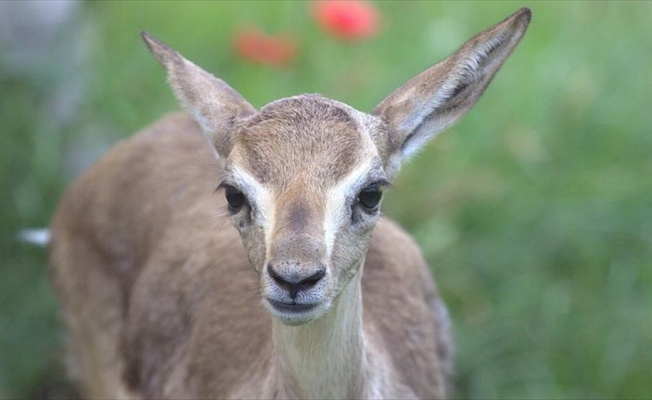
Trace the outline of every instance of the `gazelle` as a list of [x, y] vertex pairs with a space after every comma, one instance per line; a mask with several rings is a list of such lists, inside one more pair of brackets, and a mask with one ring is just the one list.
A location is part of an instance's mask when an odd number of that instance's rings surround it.
[[[470, 109], [523, 36], [530, 21], [530, 10], [523, 9], [473, 38], [449, 58], [416, 76], [381, 102], [370, 115], [344, 104], [313, 94], [277, 100], [257, 110], [233, 89], [144, 32], [144, 41], [167, 72], [172, 89], [187, 112], [168, 116], [114, 148], [68, 190], [53, 219], [51, 250], [52, 276], [70, 338], [71, 354], [83, 395], [93, 398], [444, 398], [451, 389], [452, 350], [447, 313], [417, 246], [397, 225], [379, 216], [382, 189], [395, 177], [402, 161]], [[220, 210], [228, 215], [232, 224], [221, 223]]]

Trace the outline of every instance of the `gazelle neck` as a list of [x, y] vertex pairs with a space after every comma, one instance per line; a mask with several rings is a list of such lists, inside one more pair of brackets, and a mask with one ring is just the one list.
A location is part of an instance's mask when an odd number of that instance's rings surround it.
[[313, 398], [353, 398], [368, 397], [371, 378], [368, 373], [369, 349], [363, 330], [362, 318], [361, 277], [363, 268], [359, 268], [357, 273], [336, 301], [331, 311], [318, 320], [301, 326], [288, 326], [274, 319], [273, 324], [274, 355], [272, 383], [280, 397]]

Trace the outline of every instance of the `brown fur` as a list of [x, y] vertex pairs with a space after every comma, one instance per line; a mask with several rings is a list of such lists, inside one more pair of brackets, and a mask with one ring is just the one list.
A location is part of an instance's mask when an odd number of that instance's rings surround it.
[[[117, 146], [68, 189], [52, 220], [51, 275], [70, 336], [70, 349], [83, 394], [90, 398], [220, 398], [395, 397], [444, 398], [451, 391], [452, 347], [446, 310], [418, 248], [400, 228], [374, 210], [363, 210], [356, 197], [365, 187], [394, 178], [403, 159], [471, 108], [524, 33], [530, 18], [529, 10], [523, 9], [471, 40], [450, 58], [428, 70], [395, 91], [369, 115], [315, 94], [279, 100], [256, 112], [236, 91], [145, 33], [144, 40], [166, 70], [175, 93], [189, 113], [170, 115]], [[314, 271], [325, 267], [326, 274], [297, 301], [318, 301], [324, 308], [308, 320], [283, 320], [284, 314], [273, 314], [269, 296], [285, 297], [284, 287], [268, 275], [273, 266], [280, 274], [314, 276]], [[227, 221], [227, 203], [215, 187], [222, 182], [241, 186], [248, 203]]]
[[[214, 194], [219, 169], [197, 127], [187, 115], [170, 116], [116, 147], [72, 187], [62, 201], [52, 225], [53, 240], [52, 249], [53, 278], [58, 292], [68, 294], [62, 298], [63, 315], [71, 327], [74, 319], [86, 323], [83, 333], [71, 328], [71, 342], [76, 356], [107, 341], [106, 354], [95, 354], [88, 359], [100, 360], [108, 356], [126, 361], [93, 368], [90, 361], [78, 360], [80, 370], [91, 374], [95, 385], [106, 382], [101, 391], [86, 387], [89, 397], [112, 397], [111, 380], [118, 376], [144, 398], [230, 397], [234, 389], [244, 387], [264, 375], [270, 363], [270, 318], [258, 303], [257, 276], [248, 263], [237, 231], [214, 213], [224, 205], [222, 197]], [[392, 222], [382, 219], [376, 227], [367, 256], [362, 283], [365, 319], [376, 321], [376, 330], [398, 366], [401, 381], [411, 388], [441, 387], [449, 371], [438, 371], [437, 337], [446, 333], [437, 331], [444, 321], [438, 321], [432, 305], [439, 301], [426, 266], [412, 240]], [[416, 395], [423, 398], [436, 397], [439, 391], [416, 391]], [[136, 161], [148, 164], [146, 170], [130, 164]], [[131, 184], [143, 180], [153, 185]], [[111, 206], [117, 194], [120, 204]], [[153, 213], [166, 218], [151, 219]], [[114, 221], [129, 221], [117, 226]]]
[[[309, 95], [280, 100], [264, 107], [255, 117], [248, 121], [244, 129], [237, 137], [236, 148], [242, 151], [238, 158], [247, 169], [252, 172], [259, 182], [283, 189], [298, 177], [287, 172], [295, 170], [297, 165], [316, 165], [307, 177], [316, 188], [326, 188], [335, 183], [355, 166], [360, 157], [361, 133], [347, 112], [323, 97], [316, 95]], [[293, 150], [285, 154], [285, 158], [273, 158], [268, 156], [277, 151], [276, 145], [280, 142], [288, 143]], [[334, 153], [333, 148], [342, 149]], [[317, 166], [314, 160], [320, 160]]]

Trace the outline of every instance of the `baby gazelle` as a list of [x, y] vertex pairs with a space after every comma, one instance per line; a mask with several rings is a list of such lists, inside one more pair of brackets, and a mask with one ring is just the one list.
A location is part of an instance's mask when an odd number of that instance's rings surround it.
[[[71, 352], [84, 396], [99, 398], [444, 398], [450, 390], [452, 350], [446, 311], [418, 248], [398, 226], [379, 215], [382, 189], [394, 179], [403, 160], [470, 109], [522, 37], [530, 20], [530, 10], [523, 9], [472, 39], [450, 57], [412, 79], [382, 101], [370, 115], [319, 95], [304, 95], [278, 100], [256, 110], [236, 91], [144, 32], [146, 45], [166, 69], [172, 89], [187, 113], [168, 116], [117, 146], [69, 189], [57, 210], [52, 226], [52, 275], [70, 337]], [[216, 216], [222, 208], [233, 224], [222, 224]]]

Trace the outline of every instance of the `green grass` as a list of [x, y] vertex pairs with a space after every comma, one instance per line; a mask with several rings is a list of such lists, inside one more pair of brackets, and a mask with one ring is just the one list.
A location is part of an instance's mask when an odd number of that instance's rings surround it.
[[[450, 308], [457, 345], [456, 396], [463, 398], [649, 398], [652, 355], [652, 93], [651, 3], [641, 2], [382, 2], [376, 4], [384, 17], [383, 31], [376, 39], [345, 45], [323, 34], [313, 23], [306, 3], [110, 2], [84, 3], [76, 27], [82, 29], [88, 42], [87, 61], [78, 68], [86, 83], [73, 116], [60, 125], [52, 123], [48, 97], [75, 65], [68, 58], [73, 29], [61, 34], [45, 60], [17, 73], [0, 69], [0, 188], [0, 397], [27, 397], [34, 392], [61, 350], [63, 336], [55, 315], [56, 305], [47, 283], [46, 256], [42, 250], [16, 243], [14, 233], [22, 227], [46, 225], [67, 182], [78, 172], [65, 155], [73, 149], [82, 161], [177, 107], [161, 70], [137, 36], [141, 28], [167, 42], [196, 63], [226, 80], [257, 107], [277, 98], [305, 92], [318, 92], [368, 111], [405, 80], [448, 55], [471, 36], [525, 5], [533, 10], [533, 21], [525, 38], [473, 111], [404, 167], [383, 205], [386, 214], [396, 219], [416, 237], [437, 278], [439, 287]], [[248, 64], [234, 55], [230, 39], [235, 29], [251, 24], [272, 33], [287, 32], [300, 38], [301, 52], [291, 68], [279, 70]]]

